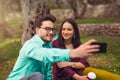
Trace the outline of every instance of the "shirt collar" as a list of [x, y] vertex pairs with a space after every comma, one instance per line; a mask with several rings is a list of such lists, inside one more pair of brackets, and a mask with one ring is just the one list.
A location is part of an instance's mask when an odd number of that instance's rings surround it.
[[41, 44], [43, 45], [41, 46], [46, 46], [50, 44], [51, 43], [46, 43], [37, 35], [34, 36], [37, 41]]

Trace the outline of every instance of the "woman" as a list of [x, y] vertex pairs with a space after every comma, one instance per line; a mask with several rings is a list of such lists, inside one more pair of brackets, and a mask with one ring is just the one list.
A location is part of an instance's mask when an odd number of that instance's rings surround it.
[[[85, 58], [74, 58], [76, 59], [71, 59], [71, 62], [64, 62], [54, 63], [53, 66], [53, 80], [88, 80], [87, 76], [82, 76], [82, 71], [83, 71], [85, 67], [89, 66], [89, 64], [86, 60]], [[69, 49], [73, 49], [78, 47], [81, 43], [80, 41], [80, 37], [78, 27], [76, 23], [73, 19], [66, 19], [61, 25], [59, 33], [58, 39], [54, 40], [52, 43], [53, 47], [58, 48], [65, 49], [65, 48]]]

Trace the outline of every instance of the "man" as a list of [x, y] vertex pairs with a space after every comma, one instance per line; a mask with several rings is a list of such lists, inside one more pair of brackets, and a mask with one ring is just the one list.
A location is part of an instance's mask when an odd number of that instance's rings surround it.
[[51, 64], [55, 62], [68, 61], [71, 59], [69, 58], [74, 58], [79, 57], [79, 58], [88, 56], [93, 55], [92, 52], [95, 52], [99, 50], [99, 46], [97, 45], [89, 45], [93, 42], [97, 42], [95, 40], [91, 40], [89, 41], [77, 48], [72, 50], [66, 49], [60, 49], [52, 48], [51, 44], [50, 42], [52, 41], [54, 33], [54, 23], [56, 20], [56, 18], [55, 17], [51, 15], [47, 15], [39, 14], [36, 18], [33, 25], [33, 29], [35, 30], [35, 34], [30, 40], [26, 41], [26, 42], [21, 49], [17, 60], [15, 65], [8, 78], [6, 79], [9, 80], [52, 80], [52, 75]]

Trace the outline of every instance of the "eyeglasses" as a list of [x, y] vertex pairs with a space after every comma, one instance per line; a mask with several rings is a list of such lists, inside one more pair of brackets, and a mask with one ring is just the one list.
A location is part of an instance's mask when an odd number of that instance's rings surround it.
[[48, 32], [52, 31], [55, 32], [57, 30], [55, 28], [45, 27], [46, 28], [42, 27], [41, 28], [46, 30]]

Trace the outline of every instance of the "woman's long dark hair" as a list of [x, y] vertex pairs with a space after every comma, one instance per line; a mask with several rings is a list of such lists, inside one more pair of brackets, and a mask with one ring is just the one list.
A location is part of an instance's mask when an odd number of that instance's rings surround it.
[[65, 46], [64, 41], [64, 37], [63, 39], [61, 32], [62, 34], [62, 28], [64, 23], [67, 22], [71, 24], [74, 30], [74, 36], [72, 38], [72, 43], [74, 48], [78, 47], [81, 43], [80, 40], [80, 35], [78, 27], [76, 22], [74, 21], [76, 20], [71, 19], [67, 19], [63, 21], [60, 27], [59, 36], [58, 38], [59, 42], [60, 47], [61, 46]]

